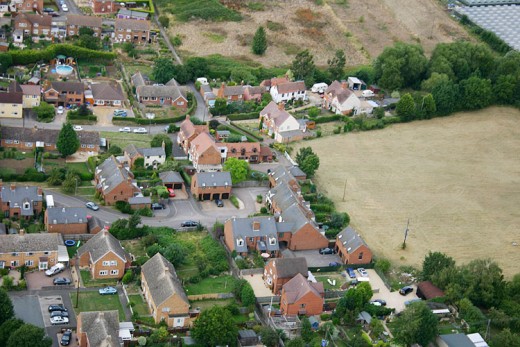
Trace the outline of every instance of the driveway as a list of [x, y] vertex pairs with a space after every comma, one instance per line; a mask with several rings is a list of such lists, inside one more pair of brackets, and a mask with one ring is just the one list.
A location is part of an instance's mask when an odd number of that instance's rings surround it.
[[255, 274], [253, 275], [249, 275], [242, 277], [250, 283], [254, 291], [256, 297], [268, 297], [273, 296], [273, 295], [270, 289], [265, 286], [264, 281], [261, 274]]
[[372, 269], [368, 269], [366, 270], [369, 274], [370, 283], [375, 293], [372, 298], [372, 300], [379, 299], [384, 299], [387, 303], [387, 307], [396, 309], [396, 313], [403, 311], [405, 308], [405, 302], [418, 298], [416, 294], [416, 287], [414, 284], [414, 292], [409, 294], [405, 296], [400, 295], [398, 291], [392, 292], [387, 288], [382, 280], [378, 274]]
[[94, 106], [93, 109], [94, 113], [97, 117], [97, 125], [104, 126], [111, 126], [112, 124], [113, 114], [114, 110], [118, 109], [122, 109], [126, 111], [127, 113], [127, 117], [134, 117], [133, 109], [129, 109], [121, 107], [117, 108], [118, 107], [100, 106]]
[[66, 292], [61, 295], [53, 294], [55, 295], [49, 295], [39, 296], [39, 302], [38, 307], [41, 311], [41, 314], [43, 318], [44, 325], [48, 328], [53, 327], [50, 322], [50, 314], [48, 310], [48, 305], [54, 305], [61, 304], [65, 306], [68, 310], [69, 316], [69, 324], [59, 326], [66, 327], [75, 326], [76, 323], [74, 311], [69, 296], [69, 292]]
[[[53, 279], [57, 277], [65, 277], [71, 279], [71, 273], [69, 267], [62, 272], [54, 276], [50, 277], [45, 275], [44, 271], [35, 271], [27, 273], [26, 274], [27, 290], [39, 290], [45, 287], [54, 287]], [[55, 285], [56, 289], [66, 288], [70, 288], [72, 286], [56, 286]]]
[[332, 262], [336, 262], [341, 264], [342, 262], [339, 256], [335, 254], [320, 254], [318, 250], [310, 250], [294, 251], [288, 250], [284, 251], [284, 257], [289, 257], [286, 255], [290, 254], [294, 257], [302, 257], [306, 258], [308, 267], [324, 267], [328, 266]]

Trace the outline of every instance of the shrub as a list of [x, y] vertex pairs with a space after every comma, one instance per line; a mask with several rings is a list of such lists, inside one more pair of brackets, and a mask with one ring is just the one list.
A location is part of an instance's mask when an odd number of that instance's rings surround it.
[[261, 207], [260, 212], [262, 214], [267, 214], [268, 212], [267, 208], [265, 207]]
[[238, 209], [239, 207], [239, 203], [237, 198], [235, 197], [237, 196], [232, 195], [230, 198], [231, 203]]
[[385, 274], [390, 270], [391, 266], [391, 264], [389, 260], [382, 258], [381, 259], [377, 259], [375, 265], [375, 269]]
[[153, 213], [151, 209], [148, 207], [140, 209], [137, 211], [140, 216], [151, 217], [153, 217]]
[[133, 212], [133, 210], [131, 208], [129, 203], [125, 201], [117, 201], [115, 205], [116, 209], [123, 213], [130, 214], [134, 213]]
[[256, 200], [257, 203], [261, 204], [263, 201], [263, 196], [261, 195], [257, 195]]
[[127, 270], [125, 274], [122, 279], [122, 283], [125, 284], [127, 284], [133, 281], [134, 277], [132, 270]]

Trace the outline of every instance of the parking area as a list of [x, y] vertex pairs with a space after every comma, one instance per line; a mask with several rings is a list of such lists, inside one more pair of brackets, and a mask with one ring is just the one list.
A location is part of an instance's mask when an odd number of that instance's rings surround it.
[[249, 282], [254, 291], [256, 297], [266, 297], [273, 296], [272, 291], [271, 293], [270, 289], [265, 286], [264, 281], [262, 277], [262, 274], [251, 274], [253, 275], [249, 275], [242, 277]]
[[231, 203], [231, 201], [227, 199], [224, 199], [220, 201], [222, 201], [224, 205], [223, 207], [218, 207], [215, 201], [200, 201], [199, 203], [202, 211], [207, 212], [227, 212], [235, 210], [237, 210], [235, 206]]
[[[48, 310], [49, 305], [64, 305], [68, 309], [69, 315], [69, 324], [63, 325], [63, 327], [67, 327], [75, 323], [74, 315], [74, 311], [71, 306], [71, 305], [66, 303], [61, 295], [50, 295], [46, 296], [39, 296], [39, 304], [37, 307], [41, 310], [41, 314], [45, 327], [51, 327], [52, 325], [50, 322], [50, 314]], [[68, 293], [63, 294], [68, 296]]]
[[16, 318], [21, 319], [26, 322], [42, 328], [46, 328], [44, 322], [40, 308], [38, 297], [34, 295], [25, 295], [23, 296], [11, 296], [11, 298], [13, 305]]
[[298, 251], [284, 250], [284, 258], [291, 257], [302, 257], [306, 258], [308, 267], [324, 267], [329, 266], [330, 263], [336, 262], [341, 264], [341, 258], [336, 254], [320, 254], [318, 250], [306, 250]]
[[117, 109], [124, 109], [127, 113], [127, 117], [134, 117], [133, 110], [131, 109], [127, 109], [122, 107], [118, 108], [117, 107], [99, 106], [94, 106], [93, 109], [94, 113], [97, 117], [97, 124], [101, 126], [107, 126], [112, 125], [113, 112]]
[[[70, 268], [66, 268], [65, 270], [58, 274], [54, 276], [50, 277], [46, 276], [44, 271], [37, 271], [31, 272], [26, 274], [27, 290], [39, 290], [45, 287], [50, 287], [54, 286], [53, 279], [57, 277], [65, 277], [70, 279], [72, 278]], [[68, 286], [55, 286], [56, 288], [63, 287], [67, 288]]]
[[[78, 341], [77, 335], [75, 331], [73, 329], [72, 331], [72, 338], [71, 336], [69, 347], [75, 347], [79, 346]], [[69, 329], [63, 328], [58, 332], [57, 337], [58, 341], [61, 341], [63, 334], [66, 330], [70, 330]], [[60, 345], [61, 347], [61, 342]]]
[[413, 285], [415, 291], [405, 296], [401, 295], [398, 291], [392, 292], [387, 288], [382, 280], [379, 276], [375, 271], [376, 270], [369, 269], [365, 270], [368, 272], [371, 286], [375, 293], [372, 298], [372, 300], [379, 299], [384, 299], [387, 303], [387, 307], [396, 309], [396, 313], [405, 310], [405, 302], [410, 300], [419, 299], [416, 294], [416, 287], [417, 286]]

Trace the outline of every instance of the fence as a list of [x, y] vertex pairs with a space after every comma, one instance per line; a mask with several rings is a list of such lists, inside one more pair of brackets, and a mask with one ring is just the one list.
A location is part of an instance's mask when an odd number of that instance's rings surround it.
[[63, 234], [64, 239], [78, 241], [87, 241], [91, 239], [91, 238], [95, 236], [95, 234]]
[[289, 163], [290, 161], [292, 165], [297, 165], [297, 164], [291, 157], [289, 153], [285, 151], [284, 154], [284, 155], [289, 161]]
[[268, 296], [264, 297], [257, 297], [257, 303], [260, 304], [270, 303], [272, 302], [274, 304], [279, 304], [280, 302], [280, 296]]
[[263, 274], [264, 269], [262, 268], [255, 268], [253, 269], [246, 269], [240, 270], [240, 277], [241, 277], [258, 274]]
[[209, 294], [189, 295], [188, 294], [188, 299], [192, 301], [204, 300], [213, 299], [227, 299], [232, 298], [235, 296], [231, 293], [211, 293]]

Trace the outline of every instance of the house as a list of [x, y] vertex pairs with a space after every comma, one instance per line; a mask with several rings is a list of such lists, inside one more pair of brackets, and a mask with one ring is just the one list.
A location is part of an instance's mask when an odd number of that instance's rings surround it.
[[151, 41], [150, 36], [150, 20], [140, 20], [130, 19], [116, 18], [114, 26], [115, 36], [115, 42], [129, 42], [137, 44], [145, 44]]
[[68, 14], [66, 21], [66, 36], [72, 36], [79, 35], [79, 28], [87, 28], [92, 29], [94, 33], [93, 36], [96, 37], [100, 37], [101, 35], [102, 21], [101, 17], [81, 15], [72, 14]]
[[116, 2], [112, 0], [94, 0], [90, 3], [92, 4], [93, 13], [96, 14], [111, 14], [117, 12], [121, 7], [120, 2]]
[[0, 92], [0, 118], [23, 118], [23, 107], [24, 97], [22, 89], [17, 82], [11, 82], [8, 88], [8, 92]]
[[46, 209], [44, 217], [44, 222], [46, 229], [49, 233], [74, 234], [84, 234], [88, 233], [88, 224], [87, 209], [83, 207], [50, 207]]
[[284, 165], [279, 165], [271, 170], [268, 174], [269, 179], [271, 188], [280, 185], [284, 184], [289, 186], [293, 191], [297, 191], [301, 189], [299, 185], [298, 180], [292, 173], [292, 170], [287, 169]]
[[159, 177], [165, 187], [173, 189], [178, 191], [179, 190], [185, 193], [186, 193], [186, 189], [183, 178], [181, 176], [178, 172], [172, 171], [164, 171], [166, 172], [161, 172], [159, 173]]
[[304, 315], [308, 316], [319, 315], [323, 312], [324, 298], [324, 288], [322, 282], [313, 283], [308, 281], [303, 275], [298, 274], [284, 285], [283, 284], [280, 302], [280, 309], [283, 315]]
[[44, 7], [44, 1], [42, 0], [12, 0], [11, 4], [17, 12], [31, 12], [42, 13], [42, 11]]
[[260, 113], [260, 121], [262, 126], [262, 130], [270, 136], [274, 137], [275, 141], [282, 143], [286, 143], [292, 141], [301, 140], [306, 136], [305, 131], [306, 129], [301, 126], [297, 119], [285, 111], [283, 104], [277, 104], [272, 100]]
[[80, 105], [84, 103], [84, 96], [85, 88], [83, 83], [79, 82], [48, 82], [43, 88], [43, 97], [45, 101], [49, 103], [54, 104], [61, 106], [74, 105]]
[[87, 101], [91, 102], [92, 105], [97, 106], [108, 106], [121, 107], [125, 99], [126, 99], [120, 85], [117, 83], [113, 84], [105, 83], [97, 83], [90, 86], [92, 95], [92, 99]]
[[191, 188], [191, 193], [199, 200], [229, 199], [231, 193], [232, 183], [230, 172], [198, 172], [192, 177]]
[[252, 100], [257, 102], [261, 102], [262, 96], [264, 92], [265, 94], [265, 90], [263, 87], [257, 86], [245, 86], [243, 96], [244, 100], [248, 101]]
[[124, 150], [124, 155], [132, 168], [134, 166], [135, 162], [138, 158], [143, 158], [144, 162], [144, 168], [149, 168], [150, 167], [156, 169], [160, 165], [164, 163], [166, 159], [166, 154], [163, 141], [163, 147], [142, 148], [138, 148], [133, 144], [128, 145]]
[[209, 127], [206, 125], [194, 125], [190, 118], [188, 114], [185, 120], [181, 123], [180, 128], [178, 135], [177, 140], [178, 145], [183, 148], [184, 151], [187, 155], [191, 146], [191, 142], [200, 134], [204, 132], [209, 133]]
[[95, 347], [99, 346], [114, 347], [123, 346], [119, 339], [119, 314], [117, 310], [112, 311], [101, 311], [81, 312], [77, 317], [77, 333], [78, 345], [81, 347]]
[[[14, 183], [11, 183], [10, 186], [4, 186], [2, 181], [0, 179], [0, 204], [2, 215], [7, 218], [28, 219], [37, 217], [42, 212], [43, 206], [43, 191], [41, 187], [31, 186], [18, 186]], [[3, 126], [1, 130], [5, 129]]]
[[118, 201], [127, 201], [137, 193], [140, 193], [140, 189], [135, 182], [133, 174], [119, 163], [113, 155], [105, 160], [102, 164], [97, 167], [95, 173], [96, 188], [107, 205], [113, 205]]
[[443, 297], [445, 296], [444, 292], [439, 288], [429, 281], [424, 281], [417, 284], [417, 296], [422, 299], [427, 300]]
[[32, 37], [35, 41], [39, 40], [41, 36], [46, 39], [51, 39], [52, 37], [51, 33], [52, 21], [52, 17], [47, 15], [34, 14], [28, 13], [19, 13], [14, 19], [14, 30], [23, 30], [23, 36], [28, 37]]
[[276, 222], [273, 217], [257, 217], [253, 218], [232, 218], [227, 220], [224, 224], [224, 240], [229, 250], [234, 251], [241, 255], [246, 255], [252, 251], [257, 251], [268, 254], [273, 257], [279, 256], [280, 246], [278, 240], [278, 235], [280, 230], [284, 231], [283, 226]]
[[228, 104], [232, 102], [239, 102], [244, 101], [244, 86], [238, 85], [240, 86], [226, 86], [223, 82], [218, 90], [217, 94], [217, 98], [220, 98], [225, 99]]
[[126, 269], [130, 266], [132, 259], [130, 255], [123, 248], [118, 240], [107, 230], [103, 230], [95, 235], [80, 247], [77, 252], [79, 259], [79, 264], [80, 268], [88, 268], [93, 279], [107, 279], [107, 278], [122, 279]]
[[59, 246], [63, 246], [63, 240], [61, 234], [49, 233], [37, 233], [25, 234], [21, 230], [19, 234], [2, 235], [0, 245], [0, 268], [15, 268], [24, 265], [30, 268], [36, 267], [40, 270], [46, 270], [59, 262], [58, 252]]
[[201, 84], [200, 90], [200, 94], [201, 94], [207, 106], [211, 108], [214, 107], [217, 96], [214, 93], [210, 85], [208, 84]]
[[[332, 111], [340, 115], [348, 115], [353, 114], [355, 115], [363, 113], [370, 114], [377, 104], [373, 102], [365, 100], [361, 100], [354, 90], [350, 89], [346, 81], [339, 82], [336, 80], [326, 89], [323, 100], [323, 107]], [[353, 81], [352, 84], [358, 86]]]
[[479, 333], [470, 334], [466, 335], [462, 333], [451, 334], [439, 335], [436, 340], [438, 346], [441, 347], [489, 347], [489, 346]]
[[272, 85], [269, 91], [272, 97], [272, 100], [276, 103], [287, 102], [293, 100], [306, 100], [306, 89], [304, 81], [297, 81], [295, 82], [284, 82], [274, 85]]
[[[17, 127], [1, 127], [0, 126], [1, 146], [7, 148], [16, 148], [23, 151], [31, 151], [37, 148], [43, 148], [44, 151], [57, 151], [56, 143], [60, 130], [58, 129], [21, 128]], [[100, 142], [99, 133], [91, 131], [82, 131], [77, 133], [80, 143], [80, 147], [77, 151], [86, 152], [90, 155], [97, 155], [99, 152]]]
[[260, 142], [241, 142], [239, 143], [224, 143], [225, 147], [227, 147], [227, 153], [226, 158], [235, 158], [248, 161], [250, 163], [256, 163], [260, 162]]
[[285, 282], [286, 283], [299, 273], [307, 279], [308, 273], [306, 258], [302, 257], [297, 257], [295, 258], [282, 258], [272, 259], [264, 266], [264, 274], [263, 276], [265, 285], [269, 287], [275, 295], [279, 295]]
[[261, 162], [270, 163], [273, 161], [274, 155], [270, 148], [266, 146], [261, 146], [260, 149], [260, 160]]
[[287, 76], [282, 76], [284, 77], [277, 77], [265, 80], [260, 83], [260, 87], [262, 87], [266, 92], [270, 92], [271, 87], [280, 84], [289, 82], [289, 80]]
[[147, 12], [135, 11], [124, 8], [121, 8], [118, 13], [116, 17], [122, 19], [143, 20], [147, 20], [149, 15]]
[[372, 253], [365, 241], [362, 238], [354, 229], [348, 226], [339, 233], [336, 237], [335, 251], [345, 264], [369, 264], [372, 260]]
[[152, 202], [150, 197], [136, 196], [138, 197], [132, 197], [128, 199], [128, 202], [132, 210], [138, 210], [147, 208], [151, 208], [151, 206]]
[[136, 95], [137, 99], [141, 104], [146, 105], [172, 106], [184, 113], [188, 107], [188, 102], [186, 94], [179, 86], [175, 79], [172, 79], [164, 85], [160, 84], [149, 85], [145, 82], [144, 78], [140, 72], [138, 72], [132, 76], [132, 82], [136, 89]]
[[201, 132], [196, 138], [191, 141], [191, 145], [188, 152], [189, 160], [192, 161], [193, 165], [198, 172], [211, 171], [218, 171], [222, 170], [222, 163], [226, 157], [226, 148], [222, 149], [217, 146], [213, 138], [206, 132]]
[[25, 84], [27, 85], [22, 85], [20, 86], [22, 90], [23, 96], [23, 100], [22, 107], [25, 108], [31, 108], [39, 106], [41, 101], [41, 89], [39, 85], [35, 85]]
[[150, 309], [153, 318], [156, 324], [164, 321], [169, 327], [180, 328], [190, 326], [189, 308], [190, 304], [182, 286], [177, 276], [174, 266], [159, 253], [157, 253], [142, 266], [141, 273], [141, 286], [144, 297]]
[[105, 225], [98, 217], [92, 216], [89, 218], [87, 218], [87, 223], [88, 233], [92, 234], [96, 234], [102, 230], [106, 229], [105, 228]]
[[356, 77], [348, 77], [347, 81], [348, 85], [348, 88], [352, 90], [365, 90], [366, 88], [366, 83]]
[[259, 338], [257, 334], [256, 334], [254, 330], [248, 330], [250, 329], [246, 330], [240, 330], [238, 331], [238, 335], [239, 345], [242, 346], [257, 346], [259, 343]]

